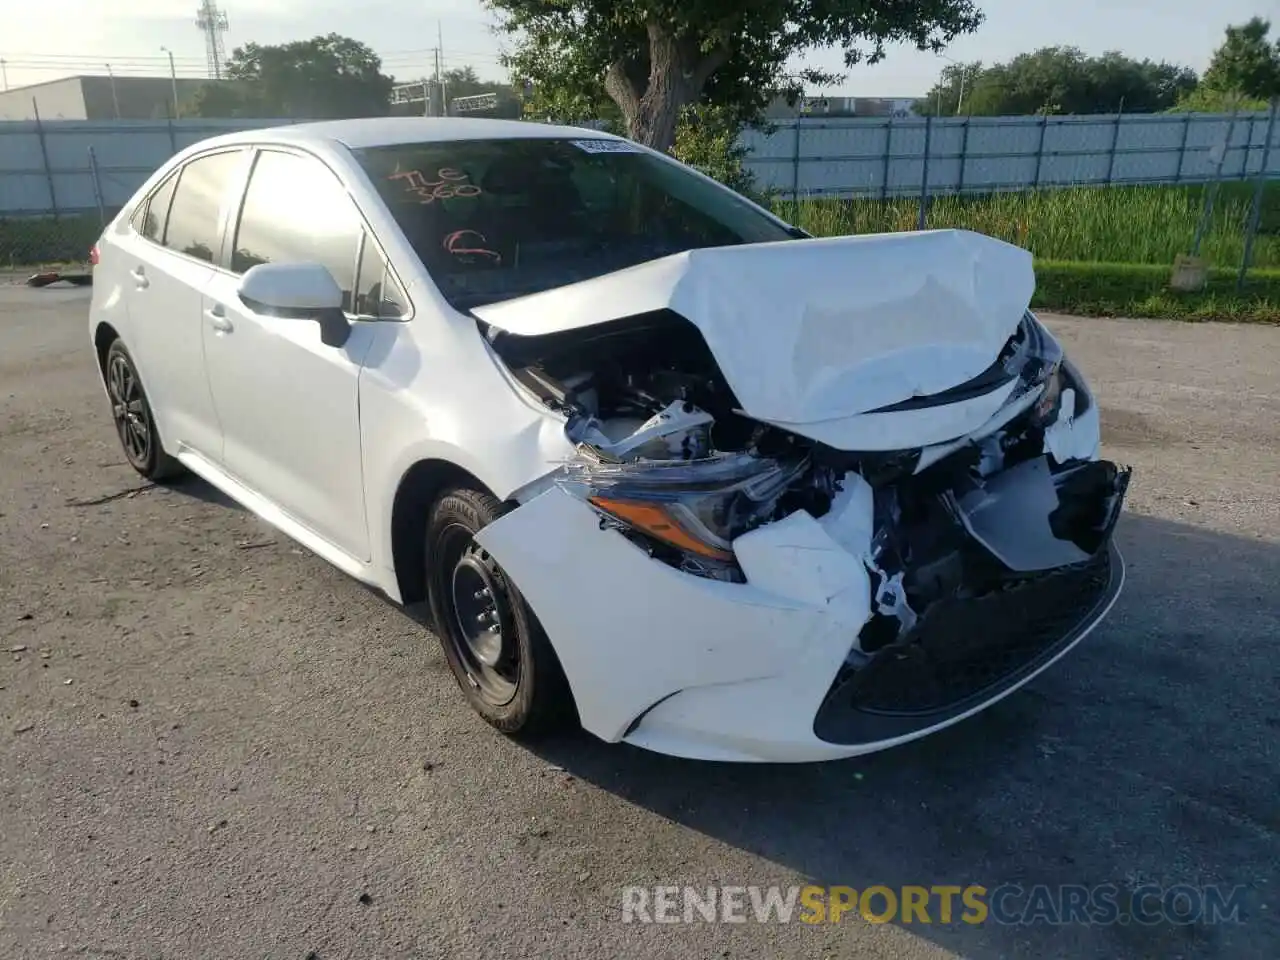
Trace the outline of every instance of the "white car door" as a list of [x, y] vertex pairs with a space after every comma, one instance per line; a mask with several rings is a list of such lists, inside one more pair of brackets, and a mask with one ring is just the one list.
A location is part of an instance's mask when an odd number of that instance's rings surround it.
[[263, 262], [319, 262], [328, 268], [351, 304], [364, 225], [344, 187], [328, 167], [310, 154], [265, 147], [257, 153], [238, 214], [230, 225], [226, 269], [218, 269], [205, 286], [203, 337], [207, 372], [223, 434], [222, 466], [228, 473], [316, 535], [357, 560], [368, 561], [370, 551], [364, 501], [357, 378], [380, 324], [354, 321], [349, 339], [341, 348], [322, 344], [319, 325], [314, 321], [263, 315], [247, 307], [236, 294], [241, 274]]
[[123, 284], [130, 327], [125, 340], [141, 374], [163, 442], [172, 454], [188, 447], [215, 461], [221, 452], [221, 433], [205, 373], [201, 328], [202, 294], [219, 251], [226, 199], [248, 153], [241, 149], [204, 154], [191, 160], [156, 187], [133, 216], [130, 229], [119, 235], [118, 245], [127, 274]]

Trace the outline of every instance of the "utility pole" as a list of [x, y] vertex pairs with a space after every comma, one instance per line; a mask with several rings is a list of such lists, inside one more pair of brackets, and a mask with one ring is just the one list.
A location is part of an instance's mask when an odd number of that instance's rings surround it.
[[7, 71], [6, 62], [4, 58], [0, 58], [0, 80], [2, 80], [4, 92], [8, 90]]
[[433, 49], [435, 65], [434, 80], [435, 93], [441, 96], [441, 107], [439, 111], [436, 111], [433, 102], [433, 108], [432, 115], [437, 116], [444, 116], [443, 103], [444, 104], [441, 86], [441, 70], [440, 49], [438, 46]]
[[167, 53], [169, 62], [173, 105], [173, 116], [175, 119], [179, 117], [179, 104], [176, 71], [173, 52], [163, 45], [160, 49]]
[[114, 74], [112, 66], [108, 63], [106, 67], [110, 81], [111, 90], [115, 119], [119, 120], [121, 118], [116, 85]]
[[443, 56], [442, 21], [438, 19], [437, 24], [437, 83], [439, 87], [441, 100], [441, 116], [449, 116], [449, 104], [446, 87], [440, 69], [440, 61]]

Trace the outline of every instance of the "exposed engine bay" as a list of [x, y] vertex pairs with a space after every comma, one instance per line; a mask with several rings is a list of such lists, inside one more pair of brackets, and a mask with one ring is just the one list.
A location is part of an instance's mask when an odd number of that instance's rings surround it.
[[691, 575], [734, 583], [746, 580], [732, 552], [734, 539], [801, 510], [822, 519], [854, 484], [870, 485], [875, 528], [862, 560], [872, 577], [872, 612], [849, 656], [866, 658], [909, 635], [918, 620], [938, 604], [991, 594], [1047, 571], [1088, 561], [1105, 545], [1118, 516], [1130, 473], [1112, 463], [1078, 456], [1060, 438], [1062, 428], [1087, 411], [1092, 398], [1057, 343], [1029, 312], [987, 370], [952, 389], [867, 412], [889, 414], [939, 407], [1005, 390], [1000, 410], [978, 430], [922, 448], [844, 451], [746, 416], [697, 328], [669, 309], [582, 329], [522, 337], [488, 329], [490, 344], [517, 380], [543, 404], [561, 415], [577, 453], [555, 481], [595, 506], [602, 527], [615, 529], [655, 558]]

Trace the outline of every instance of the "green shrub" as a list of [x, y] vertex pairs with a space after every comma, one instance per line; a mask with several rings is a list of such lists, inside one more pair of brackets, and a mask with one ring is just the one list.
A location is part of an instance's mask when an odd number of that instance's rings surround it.
[[680, 161], [721, 182], [737, 192], [750, 195], [755, 192], [754, 178], [744, 164], [749, 152], [739, 142], [741, 126], [724, 110], [704, 105], [697, 105], [685, 109], [677, 128], [676, 139], [671, 152]]
[[1038, 260], [1035, 267], [1037, 284], [1033, 304], [1036, 308], [1083, 315], [1161, 318], [1187, 320], [1223, 320], [1245, 322], [1280, 323], [1280, 270], [1256, 270], [1251, 272], [1243, 290], [1236, 290], [1237, 271], [1228, 269], [1211, 270], [1206, 289], [1193, 293], [1182, 293], [1167, 289], [1172, 267], [1160, 265], [1067, 262]]
[[0, 266], [14, 268], [50, 263], [81, 262], [86, 261], [90, 249], [97, 240], [102, 231], [97, 214], [0, 219]]

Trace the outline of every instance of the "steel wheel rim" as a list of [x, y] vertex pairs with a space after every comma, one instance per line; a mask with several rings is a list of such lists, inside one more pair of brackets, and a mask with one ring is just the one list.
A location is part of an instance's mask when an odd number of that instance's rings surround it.
[[447, 607], [445, 629], [448, 641], [472, 688], [486, 703], [499, 707], [507, 705], [515, 698], [522, 675], [513, 603], [503, 573], [494, 560], [475, 542], [472, 531], [459, 524], [452, 524], [441, 533], [438, 543], [444, 600]]
[[129, 461], [136, 465], [145, 465], [149, 458], [152, 440], [152, 432], [141, 386], [134, 371], [125, 357], [117, 354], [110, 359], [107, 378], [108, 392], [111, 400], [113, 419], [123, 448]]

